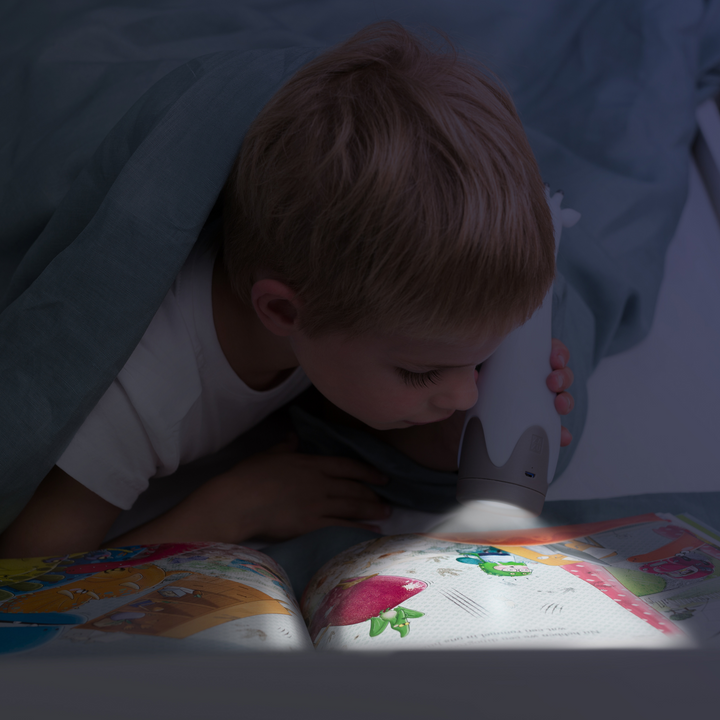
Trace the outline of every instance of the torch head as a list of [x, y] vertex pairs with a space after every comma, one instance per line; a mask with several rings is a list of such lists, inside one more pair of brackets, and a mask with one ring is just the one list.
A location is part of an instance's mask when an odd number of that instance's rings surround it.
[[483, 502], [488, 509], [492, 509], [499, 514], [530, 517], [540, 515], [542, 510], [548, 485], [549, 445], [547, 434], [542, 426], [531, 426], [520, 436], [508, 461], [501, 467], [497, 467], [490, 459], [482, 423], [478, 417], [472, 417], [466, 425], [461, 451], [458, 476], [457, 499], [461, 502]]

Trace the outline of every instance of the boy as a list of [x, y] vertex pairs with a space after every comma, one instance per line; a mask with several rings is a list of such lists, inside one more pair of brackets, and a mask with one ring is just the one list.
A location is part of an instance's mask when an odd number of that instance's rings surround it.
[[[512, 102], [494, 79], [465, 59], [431, 50], [392, 21], [369, 27], [307, 64], [269, 101], [251, 126], [226, 186], [218, 242], [197, 244], [135, 351], [18, 518], [0, 538], [1, 557], [57, 555], [99, 547], [121, 509], [129, 509], [152, 477], [170, 476], [178, 466], [217, 451], [313, 383], [337, 415], [385, 439], [422, 464], [453, 470], [463, 415], [476, 401], [477, 366], [493, 353], [507, 333], [529, 318], [542, 301], [555, 275], [553, 227], [541, 177]], [[327, 525], [361, 526], [390, 512], [370, 488], [385, 481], [376, 469], [347, 458], [301, 455], [292, 440], [242, 462], [208, 481], [166, 514], [112, 541], [112, 545], [201, 540], [240, 542], [252, 538], [278, 542]], [[559, 393], [555, 406], [561, 415], [572, 410], [567, 348], [554, 339], [548, 388]], [[561, 445], [571, 442], [564, 428]]]

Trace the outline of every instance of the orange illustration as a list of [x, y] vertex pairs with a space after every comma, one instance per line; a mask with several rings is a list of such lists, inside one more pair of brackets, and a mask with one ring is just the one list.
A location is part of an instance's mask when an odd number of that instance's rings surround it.
[[116, 632], [177, 638], [184, 638], [210, 628], [236, 619], [265, 614], [293, 614], [277, 600], [258, 590], [236, 582], [196, 573], [178, 579], [177, 585], [166, 585], [84, 624], [79, 627], [107, 632]]
[[165, 571], [154, 565], [138, 565], [140, 566], [114, 568], [78, 580], [56, 588], [50, 588], [20, 597], [2, 606], [3, 612], [15, 613], [62, 612], [76, 609], [92, 599], [105, 599], [134, 594], [158, 584], [165, 578]]

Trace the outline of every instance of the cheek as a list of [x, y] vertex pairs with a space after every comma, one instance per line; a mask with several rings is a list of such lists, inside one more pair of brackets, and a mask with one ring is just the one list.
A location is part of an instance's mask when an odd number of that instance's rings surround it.
[[407, 386], [399, 376], [391, 369], [371, 366], [370, 363], [359, 363], [356, 358], [345, 358], [317, 353], [311, 353], [303, 358], [305, 371], [319, 392], [332, 403], [348, 413], [366, 422], [392, 422], [422, 415], [425, 401], [421, 390]]
[[368, 408], [379, 408], [400, 409], [412, 404], [411, 396], [400, 382], [391, 377], [384, 375], [369, 375], [358, 377], [349, 390], [357, 402]]
[[359, 408], [371, 408], [376, 407], [380, 399], [387, 395], [387, 388], [383, 383], [360, 368], [354, 367], [348, 367], [339, 362], [319, 362], [306, 370], [309, 378], [320, 392], [332, 402], [347, 411], [355, 410]]
[[368, 376], [359, 378], [356, 382], [339, 390], [343, 395], [343, 400], [347, 405], [346, 410], [359, 416], [369, 422], [373, 420], [380, 422], [394, 422], [421, 414], [422, 402], [418, 397], [418, 391], [406, 387], [402, 381], [386, 375], [372, 377]]

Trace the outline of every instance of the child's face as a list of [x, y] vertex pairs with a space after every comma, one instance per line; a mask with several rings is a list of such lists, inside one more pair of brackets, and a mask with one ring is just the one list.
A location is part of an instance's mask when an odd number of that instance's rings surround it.
[[[477, 401], [476, 366], [483, 362], [497, 349], [505, 337], [492, 337], [473, 342], [452, 343], [385, 336], [365, 336], [349, 341], [336, 334], [312, 340], [297, 331], [291, 338], [293, 350], [305, 373], [322, 395], [342, 410], [377, 430], [397, 429], [444, 420], [458, 410], [469, 410]], [[440, 368], [443, 364], [454, 367]]]

